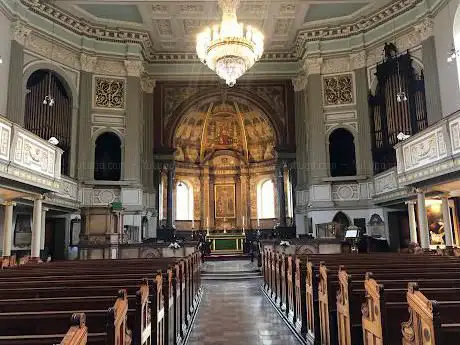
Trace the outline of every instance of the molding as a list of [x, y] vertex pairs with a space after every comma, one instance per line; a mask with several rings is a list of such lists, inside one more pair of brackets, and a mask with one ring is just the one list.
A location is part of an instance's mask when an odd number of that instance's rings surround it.
[[26, 24], [19, 20], [17, 20], [12, 23], [12, 40], [13, 40], [24, 46], [26, 42], [27, 38], [28, 38], [32, 31], [29, 27], [26, 26]]
[[427, 17], [423, 19], [421, 23], [415, 25], [414, 28], [415, 30], [419, 35], [421, 41], [425, 41], [425, 40], [434, 35], [434, 24], [432, 19]]
[[307, 77], [313, 74], [320, 74], [321, 72], [321, 67], [323, 63], [323, 58], [321, 57], [310, 57], [305, 59], [303, 64], [303, 68], [306, 73]]
[[350, 69], [353, 70], [357, 70], [366, 67], [367, 57], [366, 51], [364, 50], [358, 52], [350, 54]]
[[139, 60], [125, 60], [124, 63], [126, 70], [127, 76], [132, 77], [140, 77], [144, 71], [143, 61]]
[[141, 87], [143, 91], [144, 92], [152, 95], [156, 85], [156, 80], [151, 76], [145, 74], [141, 76]]
[[80, 56], [80, 67], [82, 71], [87, 72], [93, 73], [97, 63], [98, 58], [95, 56], [90, 56], [86, 54], [82, 53]]
[[296, 77], [292, 79], [292, 83], [294, 88], [294, 91], [297, 92], [304, 90], [306, 88], [308, 81], [308, 75], [304, 73], [299, 73]]

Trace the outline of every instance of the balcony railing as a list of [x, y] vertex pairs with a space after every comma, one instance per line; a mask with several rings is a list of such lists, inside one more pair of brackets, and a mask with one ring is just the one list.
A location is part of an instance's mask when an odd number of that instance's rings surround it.
[[420, 132], [395, 146], [397, 161], [397, 167], [398, 183], [403, 186], [440, 176], [449, 173], [460, 170], [460, 111], [457, 111]]
[[0, 176], [53, 191], [60, 191], [61, 173], [61, 158], [63, 151], [59, 148], [51, 144], [8, 120], [0, 115]]

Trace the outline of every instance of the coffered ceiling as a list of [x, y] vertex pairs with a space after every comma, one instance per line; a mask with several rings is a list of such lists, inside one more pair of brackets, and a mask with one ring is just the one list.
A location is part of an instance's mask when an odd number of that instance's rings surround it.
[[[152, 39], [154, 51], [159, 53], [164, 52], [194, 52], [195, 46], [195, 35], [201, 28], [220, 21], [220, 11], [216, 0], [167, 1], [111, 0], [55, 0], [55, 4], [67, 12], [95, 24], [138, 30], [147, 31]], [[237, 13], [239, 21], [258, 27], [266, 36], [266, 51], [292, 51], [300, 32], [304, 29], [315, 28], [325, 28], [331, 25], [355, 22], [389, 4], [392, 0], [274, 0], [248, 1], [242, 0]]]

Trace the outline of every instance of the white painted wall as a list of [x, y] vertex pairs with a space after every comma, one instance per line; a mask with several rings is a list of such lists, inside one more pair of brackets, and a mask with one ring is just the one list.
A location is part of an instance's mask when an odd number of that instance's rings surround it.
[[10, 42], [11, 34], [11, 24], [8, 18], [0, 11], [0, 56], [4, 62], [0, 66], [0, 115], [6, 115], [7, 97], [8, 84], [9, 64], [10, 58], [11, 40]]
[[[434, 30], [436, 50], [440, 87], [443, 117], [448, 115], [460, 109], [460, 97], [458, 72], [456, 62], [448, 63], [447, 60], [448, 52], [451, 50], [453, 42], [453, 32], [455, 11], [457, 10], [459, 0], [450, 0], [450, 5], [443, 8], [434, 19]], [[457, 49], [460, 49], [460, 31], [456, 38]], [[448, 13], [450, 9], [452, 13]]]

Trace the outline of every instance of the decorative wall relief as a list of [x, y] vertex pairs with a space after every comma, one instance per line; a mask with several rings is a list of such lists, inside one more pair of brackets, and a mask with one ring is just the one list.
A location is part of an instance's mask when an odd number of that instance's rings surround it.
[[350, 73], [345, 74], [330, 76], [323, 76], [323, 104], [326, 106], [349, 105], [354, 104], [354, 98], [353, 75]]
[[437, 130], [421, 137], [417, 140], [411, 141], [403, 145], [403, 154], [405, 171], [407, 171], [433, 163], [447, 156], [446, 146], [444, 140], [444, 138], [441, 127], [437, 129]]
[[49, 176], [54, 177], [55, 173], [55, 162], [56, 156], [54, 150], [28, 137], [26, 134], [18, 133], [16, 140], [16, 147], [14, 157], [14, 163], [32, 170]]
[[125, 109], [125, 80], [123, 79], [104, 78], [100, 77], [95, 77], [94, 100], [94, 106], [101, 108], [108, 108]]
[[396, 172], [395, 170], [391, 170], [391, 171], [380, 174], [374, 177], [375, 194], [377, 195], [380, 194], [393, 191], [398, 189], [398, 185], [396, 176]]
[[332, 188], [332, 199], [335, 201], [341, 201], [358, 200], [360, 199], [359, 186], [358, 184], [345, 184], [341, 185], [333, 185]]
[[0, 122], [0, 158], [5, 160], [9, 160], [10, 147], [11, 129], [8, 125], [2, 122]]

